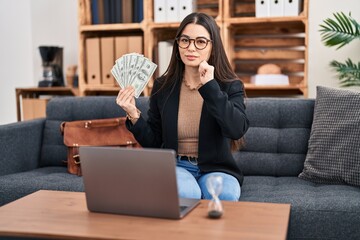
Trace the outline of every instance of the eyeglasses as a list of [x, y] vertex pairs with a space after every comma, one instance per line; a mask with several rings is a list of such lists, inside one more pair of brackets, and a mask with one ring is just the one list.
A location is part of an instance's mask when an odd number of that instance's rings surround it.
[[176, 39], [179, 47], [185, 49], [189, 47], [191, 43], [191, 41], [193, 41], [196, 49], [201, 50], [205, 49], [210, 41], [211, 42], [213, 41], [204, 37], [198, 37], [194, 39], [192, 39], [186, 36], [181, 36], [177, 38]]

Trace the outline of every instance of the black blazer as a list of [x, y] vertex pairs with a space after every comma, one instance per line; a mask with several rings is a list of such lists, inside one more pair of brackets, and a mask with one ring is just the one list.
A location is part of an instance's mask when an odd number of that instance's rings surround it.
[[[231, 148], [230, 139], [240, 139], [248, 129], [249, 123], [245, 113], [244, 94], [243, 85], [241, 81], [234, 81], [226, 83], [220, 82], [220, 83], [213, 79], [198, 89], [204, 100], [201, 114], [199, 130], [198, 159], [198, 166], [202, 172], [212, 172], [216, 171], [223, 172], [230, 174], [237, 178], [240, 184], [242, 184], [243, 178], [241, 171], [237, 166], [231, 152]], [[146, 121], [141, 116], [134, 126], [127, 120], [127, 127], [134, 135], [137, 141], [144, 147], [173, 149], [177, 152], [178, 146], [178, 136], [177, 129], [179, 100], [180, 88], [181, 84], [177, 83], [170, 95], [171, 89], [164, 89], [158, 92], [160, 85], [156, 79], [153, 89], [153, 93], [150, 99], [150, 106], [148, 112], [148, 120]]]

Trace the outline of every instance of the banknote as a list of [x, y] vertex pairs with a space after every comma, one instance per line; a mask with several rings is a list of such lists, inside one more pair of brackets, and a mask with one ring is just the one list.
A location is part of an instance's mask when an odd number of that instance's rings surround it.
[[120, 74], [118, 73], [116, 68], [114, 66], [111, 70], [112, 75], [113, 75], [120, 86], [121, 88], [125, 88], [124, 87], [120, 78]]
[[[118, 82], [120, 86], [123, 85], [125, 76], [124, 63], [124, 59], [122, 58], [118, 58], [120, 59], [117, 59], [114, 66], [113, 67], [115, 71], [118, 75], [119, 76], [119, 80]], [[121, 83], [121, 85], [119, 81], [123, 82]], [[116, 78], [115, 75], [114, 77]]]
[[141, 94], [145, 88], [155, 71], [157, 67], [157, 65], [143, 55], [138, 53], [127, 53], [122, 56], [116, 60], [114, 65], [111, 70], [111, 72], [121, 88], [125, 88], [128, 86], [134, 87], [135, 91], [135, 97], [138, 98]]
[[153, 74], [157, 67], [157, 65], [149, 60], [147, 59], [146, 59], [140, 68], [136, 73], [131, 83], [131, 86], [133, 86], [135, 90], [135, 97], [138, 98], [146, 86], [149, 80]]
[[135, 76], [136, 72], [136, 67], [137, 61], [141, 59], [141, 57], [136, 54], [130, 54], [129, 59], [128, 67], [129, 65], [128, 71], [129, 69], [127, 76], [128, 74], [127, 85], [131, 85], [133, 77]]

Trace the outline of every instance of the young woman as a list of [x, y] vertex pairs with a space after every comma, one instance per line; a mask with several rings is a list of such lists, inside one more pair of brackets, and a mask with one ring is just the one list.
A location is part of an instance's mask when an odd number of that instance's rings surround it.
[[120, 90], [116, 102], [128, 113], [127, 127], [143, 147], [174, 149], [177, 153], [177, 175], [179, 196], [187, 198], [199, 198], [212, 199], [206, 187], [206, 181], [210, 175], [220, 175], [223, 179], [223, 189], [219, 199], [236, 201], [240, 198], [243, 176], [236, 164], [231, 152], [239, 147], [242, 138], [248, 128], [249, 124], [245, 111], [243, 85], [231, 68], [223, 47], [218, 26], [212, 17], [202, 13], [191, 13], [182, 21], [176, 35], [171, 58], [168, 68], [164, 75], [155, 80], [151, 96], [147, 122], [142, 117], [140, 111], [136, 108], [134, 96], [134, 89], [130, 87]]

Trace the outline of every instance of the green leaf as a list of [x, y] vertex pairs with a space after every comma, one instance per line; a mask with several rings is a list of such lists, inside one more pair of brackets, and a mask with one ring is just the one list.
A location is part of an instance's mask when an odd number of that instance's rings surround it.
[[333, 67], [338, 74], [339, 82], [340, 80], [340, 85], [341, 87], [360, 86], [360, 62], [357, 64], [353, 63], [351, 59], [347, 59], [345, 63], [343, 63], [336, 61], [335, 60], [330, 63], [330, 66]]
[[337, 49], [341, 48], [355, 39], [358, 38], [360, 39], [360, 24], [356, 20], [352, 18], [350, 12], [348, 16], [342, 12], [338, 13], [333, 13], [335, 19], [328, 18], [323, 21], [323, 24], [320, 25], [320, 30], [323, 43], [327, 46], [337, 46]]

